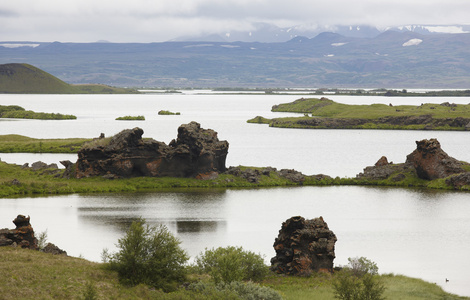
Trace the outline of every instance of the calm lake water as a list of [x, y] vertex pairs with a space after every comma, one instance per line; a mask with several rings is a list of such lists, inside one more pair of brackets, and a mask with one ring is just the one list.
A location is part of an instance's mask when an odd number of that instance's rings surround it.
[[[9, 199], [0, 199], [0, 228], [15, 226], [11, 222], [17, 214], [28, 214], [37, 233], [47, 229], [49, 240], [73, 255], [100, 262], [100, 254], [103, 248], [115, 249], [115, 244], [135, 218], [142, 216], [151, 224], [166, 224], [182, 241], [183, 246], [193, 258], [206, 248], [233, 245], [264, 254], [267, 262], [275, 254], [272, 245], [283, 221], [295, 215], [311, 218], [322, 216], [338, 237], [335, 264], [347, 264], [347, 257], [364, 256], [378, 263], [380, 273], [394, 273], [421, 278], [440, 285], [450, 292], [470, 296], [470, 193], [430, 191], [412, 189], [352, 187], [301, 187], [240, 190], [188, 190], [150, 193], [79, 195]], [[200, 122], [203, 128], [211, 128], [219, 132], [219, 138], [230, 142], [227, 165], [272, 166], [278, 168], [293, 168], [308, 174], [326, 174], [332, 176], [353, 177], [365, 167], [373, 164], [384, 154], [390, 161], [403, 162], [416, 146], [415, 141], [427, 138], [437, 138], [446, 152], [457, 159], [470, 161], [468, 132], [352, 130], [307, 130], [270, 128], [265, 125], [247, 124], [246, 120], [258, 115], [269, 117], [289, 114], [270, 113], [271, 105], [293, 101], [301, 96], [291, 95], [200, 95], [194, 94], [160, 95], [0, 95], [0, 105], [20, 105], [29, 110], [77, 115], [78, 119], [68, 121], [0, 120], [0, 134], [18, 134], [39, 138], [96, 137], [103, 133], [108, 136], [127, 128], [142, 127], [145, 136], [168, 143], [176, 137], [178, 125], [192, 121]], [[331, 96], [334, 101], [351, 104], [390, 103], [394, 105], [450, 102], [469, 104], [470, 98], [403, 98]], [[66, 159], [74, 161], [77, 155], [41, 154], [0, 154], [1, 160], [19, 164], [40, 160], [50, 163]], [[115, 121], [116, 116], [144, 115], [147, 121]], [[160, 116], [156, 113], [161, 109], [181, 112], [181, 116]]]

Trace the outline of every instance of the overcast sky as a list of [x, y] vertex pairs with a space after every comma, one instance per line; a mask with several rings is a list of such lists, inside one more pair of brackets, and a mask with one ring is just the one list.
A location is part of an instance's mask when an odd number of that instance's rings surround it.
[[381, 27], [408, 25], [412, 24], [439, 25], [470, 24], [470, 0], [464, 0], [281, 0], [57, 0], [0, 0], [0, 41], [83, 42], [94, 42], [100, 40], [107, 40], [113, 42], [161, 42], [184, 36], [205, 35], [215, 33], [223, 34], [236, 30], [250, 30], [254, 22], [264, 22], [284, 27], [302, 24], [317, 25], [373, 25]]

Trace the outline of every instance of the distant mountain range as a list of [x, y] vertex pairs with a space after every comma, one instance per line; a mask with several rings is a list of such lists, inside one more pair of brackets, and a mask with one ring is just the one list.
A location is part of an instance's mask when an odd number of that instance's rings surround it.
[[282, 42], [288, 41], [299, 36], [312, 38], [324, 32], [336, 33], [346, 37], [369, 38], [374, 38], [386, 31], [408, 32], [412, 32], [424, 35], [444, 33], [470, 33], [470, 25], [410, 25], [404, 26], [383, 28], [367, 25], [355, 25], [321, 26], [314, 24], [303, 24], [295, 26], [282, 28], [271, 24], [259, 22], [254, 24], [253, 30], [247, 31], [229, 31], [224, 34], [217, 34], [198, 36], [186, 36], [175, 39], [174, 41], [195, 41], [218, 42], [263, 42], [267, 43]]
[[[142, 87], [299, 87], [400, 88], [470, 88], [470, 33], [464, 33], [470, 28], [463, 26], [440, 28], [436, 26], [416, 26], [378, 32], [372, 28], [342, 28], [350, 34], [323, 32], [312, 37], [298, 36], [282, 42], [186, 41], [179, 41], [156, 43], [82, 43], [0, 42], [0, 63], [29, 63], [69, 83], [98, 83], [115, 86]], [[446, 32], [460, 32], [459, 34], [441, 33]]]

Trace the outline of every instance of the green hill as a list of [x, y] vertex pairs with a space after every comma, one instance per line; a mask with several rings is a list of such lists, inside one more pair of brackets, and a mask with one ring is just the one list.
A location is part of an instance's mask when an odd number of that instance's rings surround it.
[[0, 93], [31, 94], [83, 94], [90, 93], [94, 94], [125, 93], [135, 93], [138, 91], [121, 88], [116, 88], [108, 86], [88, 84], [89, 85], [71, 85], [44, 71], [31, 65], [27, 64], [12, 63], [10, 64], [4, 64], [0, 65]]

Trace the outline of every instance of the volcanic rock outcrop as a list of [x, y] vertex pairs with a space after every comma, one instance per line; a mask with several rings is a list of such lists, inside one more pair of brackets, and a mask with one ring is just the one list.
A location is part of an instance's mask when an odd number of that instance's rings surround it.
[[430, 180], [447, 177], [453, 174], [465, 172], [462, 168], [462, 163], [451, 157], [445, 152], [441, 148], [440, 144], [437, 139], [434, 139], [426, 140], [416, 141], [417, 149], [407, 156], [406, 163], [408, 164], [412, 164], [416, 171], [419, 178]]
[[139, 128], [124, 130], [112, 138], [107, 145], [100, 145], [92, 147], [86, 147], [79, 151], [76, 165], [75, 176], [79, 178], [94, 176], [103, 176], [110, 178], [145, 176], [195, 177], [202, 174], [211, 174], [225, 172], [225, 164], [229, 145], [227, 141], [218, 141], [217, 132], [210, 129], [202, 129], [197, 121], [191, 123], [181, 125], [178, 129], [178, 135], [176, 140], [172, 140], [169, 145], [152, 139], [146, 140], [142, 139], [143, 130]]
[[12, 221], [16, 225], [16, 229], [0, 229], [0, 246], [8, 246], [10, 245], [15, 246], [19, 246], [22, 248], [27, 248], [35, 250], [38, 250], [38, 242], [34, 235], [34, 231], [30, 223], [30, 218], [23, 215], [19, 215]]
[[452, 175], [459, 174], [446, 180], [446, 183], [457, 189], [465, 185], [470, 185], [470, 175], [468, 175], [463, 167], [466, 163], [451, 157], [445, 152], [441, 148], [440, 144], [437, 139], [425, 139], [420, 141], [416, 141], [417, 149], [408, 155], [405, 163], [398, 164], [388, 163], [387, 157], [382, 157], [375, 165], [364, 168], [363, 173], [359, 173], [356, 177], [358, 179], [381, 180], [386, 179], [395, 174], [391, 181], [400, 181], [406, 178], [405, 173], [413, 171], [420, 179], [431, 180], [448, 177]]
[[307, 220], [300, 216], [296, 216], [284, 221], [278, 236], [275, 240], [274, 245], [276, 256], [271, 259], [271, 270], [275, 272], [284, 274], [305, 276], [309, 275], [313, 272], [323, 271], [332, 272], [333, 268], [333, 261], [335, 257], [335, 244], [337, 239], [334, 233], [329, 229], [327, 224], [322, 217]]

